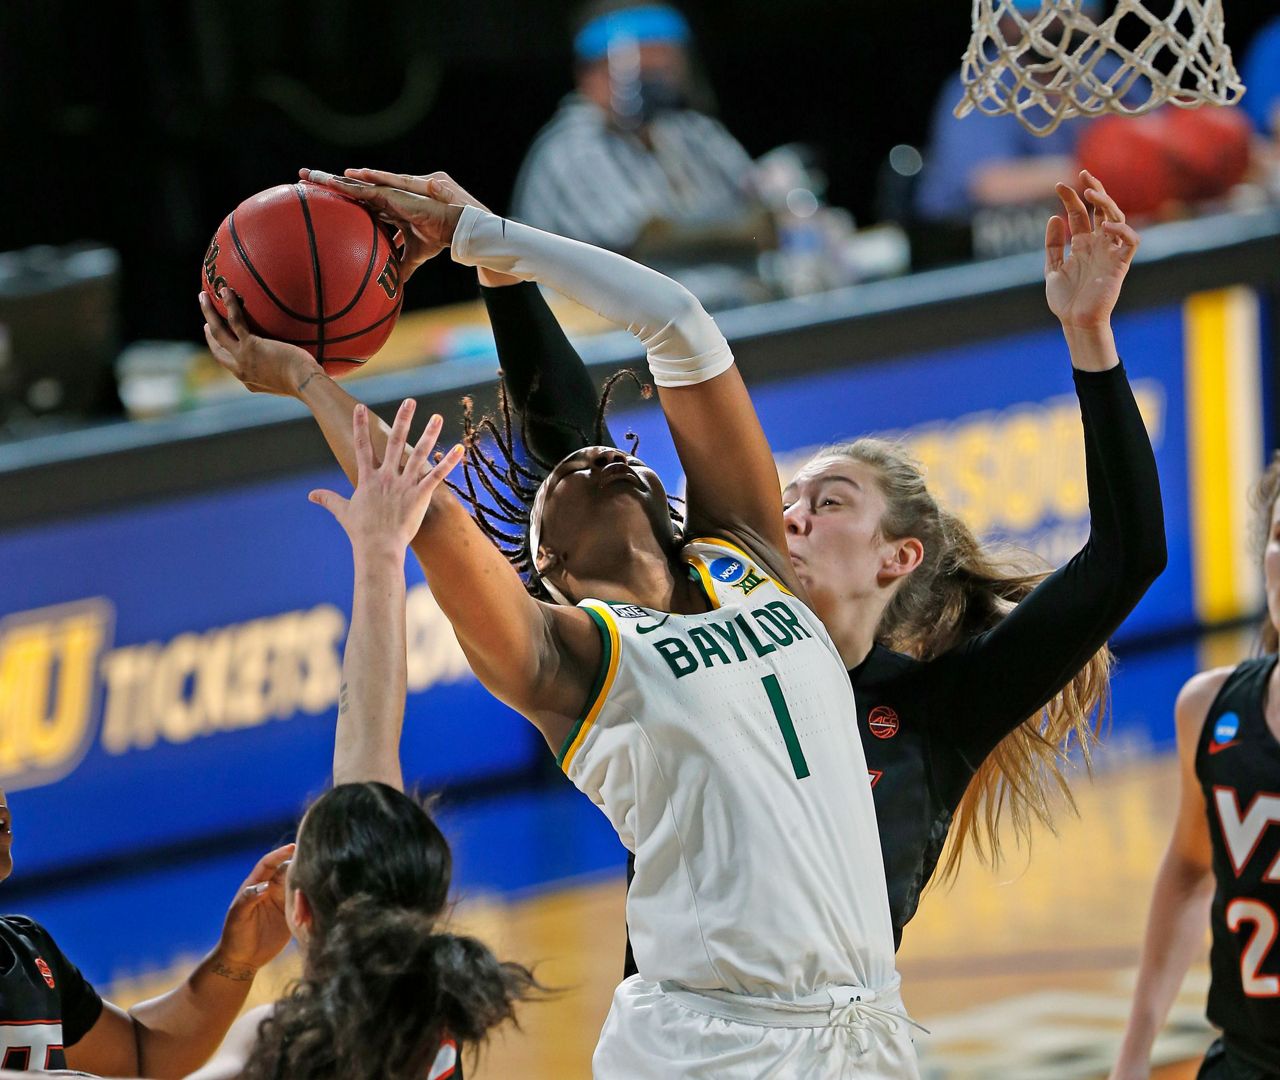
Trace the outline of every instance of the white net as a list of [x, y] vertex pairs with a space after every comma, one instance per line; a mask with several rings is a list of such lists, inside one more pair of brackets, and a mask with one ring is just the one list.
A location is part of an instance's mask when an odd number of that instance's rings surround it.
[[1141, 114], [1168, 102], [1182, 107], [1233, 104], [1244, 91], [1224, 40], [1222, 0], [1117, 0], [1111, 15], [1096, 21], [1092, 13], [1100, 7], [1094, 0], [1042, 0], [1038, 11], [1024, 0], [973, 0], [973, 35], [962, 65], [964, 96], [954, 110], [959, 118], [976, 109], [989, 115], [1014, 114], [1033, 134], [1048, 135], [1066, 118], [1110, 113]]

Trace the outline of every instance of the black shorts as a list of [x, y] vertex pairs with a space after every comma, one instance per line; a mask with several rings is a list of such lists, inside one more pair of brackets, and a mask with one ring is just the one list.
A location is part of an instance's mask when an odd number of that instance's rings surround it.
[[1220, 1037], [1212, 1044], [1207, 1052], [1197, 1076], [1197, 1080], [1280, 1080], [1280, 1072], [1261, 1068], [1249, 1061], [1243, 1059], [1227, 1047]]

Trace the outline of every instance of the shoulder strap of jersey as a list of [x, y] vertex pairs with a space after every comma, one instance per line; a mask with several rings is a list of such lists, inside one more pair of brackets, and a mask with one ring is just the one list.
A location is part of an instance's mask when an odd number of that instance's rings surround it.
[[1265, 692], [1266, 683], [1277, 657], [1272, 655], [1247, 659], [1236, 666], [1223, 683], [1207, 710], [1197, 743], [1196, 761], [1213, 746], [1223, 746], [1234, 741], [1252, 721], [1255, 711], [1259, 711]]
[[608, 605], [601, 601], [586, 598], [578, 606], [587, 612], [592, 619], [601, 637], [602, 651], [600, 665], [582, 710], [557, 754], [557, 764], [567, 774], [591, 727], [597, 719], [616, 677], [621, 658], [621, 641], [616, 620]]
[[768, 581], [788, 595], [794, 595], [789, 587], [775, 577], [764, 563], [733, 542], [717, 537], [697, 537], [686, 542], [682, 556], [698, 576], [703, 589], [713, 606], [720, 607], [717, 586], [724, 585], [735, 587], [747, 595], [760, 583]]

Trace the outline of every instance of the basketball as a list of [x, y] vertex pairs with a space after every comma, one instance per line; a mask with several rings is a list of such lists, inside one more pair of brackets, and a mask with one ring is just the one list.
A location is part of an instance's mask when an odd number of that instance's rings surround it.
[[1077, 154], [1080, 167], [1094, 174], [1128, 216], [1135, 217], [1147, 216], [1184, 197], [1179, 162], [1170, 140], [1164, 116], [1160, 112], [1140, 117], [1107, 116], [1089, 122], [1078, 143]]
[[1209, 107], [1191, 111], [1170, 106], [1140, 117], [1109, 116], [1091, 122], [1079, 141], [1078, 152], [1079, 164], [1098, 178], [1120, 205], [1132, 216], [1154, 214], [1174, 202], [1191, 202], [1221, 196], [1242, 180], [1248, 167], [1250, 131], [1248, 120], [1238, 109]]
[[269, 188], [245, 200], [223, 220], [208, 248], [202, 268], [203, 288], [224, 316], [225, 308], [216, 293], [229, 286], [239, 297], [253, 333], [303, 347], [334, 377], [360, 367], [386, 342], [401, 309], [400, 264], [389, 230], [361, 205], [318, 185], [301, 182]]
[[1165, 120], [1182, 169], [1186, 198], [1193, 200], [1218, 197], [1243, 180], [1249, 167], [1252, 128], [1247, 116], [1240, 108], [1207, 107], [1195, 110], [1176, 109], [1170, 110]]

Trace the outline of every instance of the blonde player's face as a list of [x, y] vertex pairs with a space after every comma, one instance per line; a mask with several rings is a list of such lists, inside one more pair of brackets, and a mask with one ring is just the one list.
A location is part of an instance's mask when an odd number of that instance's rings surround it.
[[884, 566], [892, 561], [897, 545], [881, 536], [880, 523], [888, 507], [871, 468], [862, 463], [840, 456], [816, 459], [805, 465], [783, 491], [784, 517], [789, 551], [797, 576], [807, 590], [819, 617], [828, 622], [839, 622], [847, 616], [849, 606], [874, 602], [887, 604], [894, 579], [884, 577]]
[[1264, 552], [1264, 575], [1266, 596], [1269, 616], [1274, 626], [1280, 629], [1280, 498], [1273, 506], [1267, 543]]

